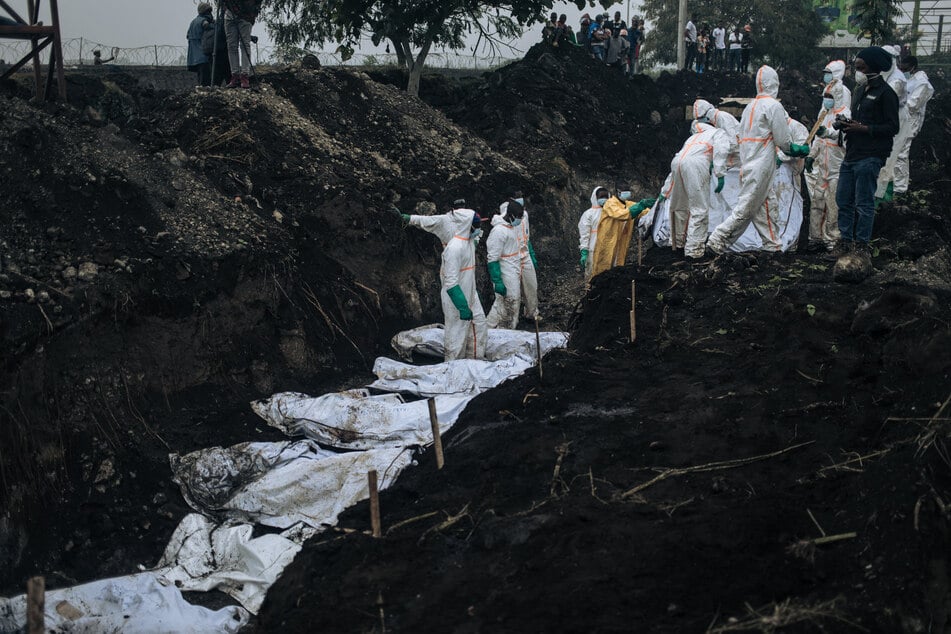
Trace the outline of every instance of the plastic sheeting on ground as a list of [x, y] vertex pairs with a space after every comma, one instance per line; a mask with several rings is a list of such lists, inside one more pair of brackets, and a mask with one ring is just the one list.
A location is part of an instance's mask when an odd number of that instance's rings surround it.
[[[162, 585], [157, 572], [145, 572], [139, 574], [96, 581], [69, 588], [46, 592], [45, 601], [45, 625], [47, 631], [96, 634], [104, 632], [119, 632], [135, 634], [195, 634], [211, 632], [237, 632], [249, 619], [249, 613], [241, 607], [231, 606], [215, 611], [188, 603], [183, 597], [180, 589], [172, 584]], [[10, 599], [0, 599], [0, 632], [18, 632], [26, 622], [26, 596], [21, 595]]]
[[[537, 357], [536, 336], [534, 332], [500, 329], [489, 329], [486, 347], [486, 361], [498, 361], [515, 356], [525, 359], [534, 364]], [[444, 357], [444, 333], [440, 324], [433, 324], [401, 332], [393, 337], [391, 345], [401, 358], [411, 362], [413, 353], [440, 358]], [[554, 349], [566, 347], [568, 338], [567, 332], [541, 332], [539, 336], [543, 355]]]
[[378, 390], [396, 392], [407, 392], [426, 397], [448, 394], [477, 394], [496, 386], [509, 379], [520, 375], [534, 364], [520, 357], [511, 357], [497, 361], [489, 361], [461, 359], [425, 366], [417, 366], [382, 357], [376, 359], [373, 370], [378, 378], [370, 387]]
[[[773, 186], [779, 206], [779, 229], [783, 251], [787, 251], [798, 243], [799, 233], [803, 217], [803, 201], [800, 189], [798, 174], [789, 163], [785, 163], [777, 169], [774, 177]], [[709, 212], [708, 234], [727, 218], [736, 204], [739, 192], [739, 167], [733, 167], [726, 172], [724, 190], [719, 194], [713, 193], [717, 182], [711, 178], [711, 208]], [[665, 200], [662, 204], [657, 206], [638, 223], [652, 227], [652, 235], [654, 243], [663, 247], [670, 247], [670, 226], [669, 201]], [[730, 250], [736, 252], [756, 251], [762, 249], [762, 242], [755, 228], [751, 223]]]
[[293, 442], [261, 443], [242, 443], [229, 448], [214, 448], [196, 451], [184, 456], [171, 455], [173, 479], [179, 485], [187, 502], [197, 511], [229, 520], [258, 523], [279, 528], [288, 528], [300, 521], [315, 528], [335, 525], [339, 513], [369, 496], [366, 474], [373, 469], [379, 473], [379, 489], [385, 489], [412, 460], [411, 450], [401, 447], [392, 447], [356, 452], [338, 453], [322, 449], [311, 440]]
[[[399, 394], [370, 396], [368, 390], [360, 389], [314, 397], [298, 393], [281, 393], [252, 403], [252, 409], [271, 425], [291, 436], [303, 435], [322, 444], [343, 449], [365, 449], [385, 447], [403, 447], [428, 444], [433, 441], [427, 403], [423, 401], [406, 403]], [[442, 429], [447, 429], [459, 416], [472, 396], [463, 394], [442, 396], [436, 399], [437, 413]]]
[[207, 591], [218, 589], [232, 596], [251, 612], [256, 614], [264, 600], [267, 590], [300, 550], [304, 536], [294, 534], [292, 539], [276, 534], [266, 534], [252, 539], [253, 526], [249, 524], [219, 525], [207, 517], [192, 513], [184, 518], [172, 536], [159, 565], [162, 580], [188, 591]]

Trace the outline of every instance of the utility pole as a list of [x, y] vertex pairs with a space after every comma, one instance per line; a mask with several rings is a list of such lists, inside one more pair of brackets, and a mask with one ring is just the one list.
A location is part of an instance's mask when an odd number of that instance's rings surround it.
[[683, 68], [686, 58], [686, 49], [684, 37], [684, 28], [686, 23], [687, 13], [687, 0], [679, 0], [678, 23], [675, 32], [678, 39], [677, 56], [677, 61], [678, 69]]
[[[918, 35], [919, 24], [920, 20], [920, 0], [915, 0], [912, 19], [911, 29], [914, 36]], [[917, 38], [916, 36], [912, 44], [912, 55], [917, 55]]]

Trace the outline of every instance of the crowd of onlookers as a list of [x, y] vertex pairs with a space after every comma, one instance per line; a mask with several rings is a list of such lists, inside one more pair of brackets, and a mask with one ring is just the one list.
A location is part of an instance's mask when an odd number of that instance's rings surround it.
[[620, 70], [630, 77], [637, 72], [641, 48], [645, 35], [645, 22], [636, 15], [630, 26], [622, 19], [620, 12], [615, 12], [613, 20], [608, 13], [597, 14], [592, 18], [588, 13], [582, 14], [577, 32], [567, 23], [567, 15], [552, 13], [549, 21], [542, 30], [543, 40], [554, 46], [574, 45], [582, 47], [594, 58]]
[[696, 16], [694, 13], [687, 22], [684, 29], [684, 40], [686, 47], [685, 64], [683, 70], [694, 70], [698, 73], [702, 73], [706, 70], [715, 70], [748, 73], [751, 55], [754, 45], [754, 40], [751, 25], [747, 24], [741, 28], [738, 24], [732, 31], [728, 31], [720, 21], [711, 29], [710, 24], [703, 24], [698, 27], [696, 23]]

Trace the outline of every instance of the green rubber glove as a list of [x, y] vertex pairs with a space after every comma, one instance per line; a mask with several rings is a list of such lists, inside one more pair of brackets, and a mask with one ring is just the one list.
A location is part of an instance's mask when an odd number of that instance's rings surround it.
[[712, 174], [713, 172], [713, 166], [714, 168], [713, 162], [710, 162], [709, 167], [709, 173]]
[[537, 259], [531, 242], [529, 240], [527, 244], [530, 257], [534, 268], [538, 271]]
[[665, 196], [661, 193], [658, 198], [655, 200], [655, 204], [658, 205], [662, 204], [664, 200], [666, 200]]
[[401, 213], [399, 209], [394, 206], [390, 208], [389, 212], [400, 218], [404, 224], [408, 224], [410, 220], [410, 215]]
[[810, 149], [809, 145], [804, 144], [800, 144], [792, 143], [790, 146], [790, 150], [787, 154], [793, 157], [805, 157], [809, 155]]
[[495, 261], [487, 263], [489, 274], [494, 286], [495, 292], [505, 297], [507, 290], [502, 280], [500, 261]]
[[778, 156], [775, 158], [776, 167], [781, 167], [783, 163], [782, 159]]
[[646, 198], [632, 205], [629, 209], [630, 214], [632, 218], [639, 216], [644, 210], [649, 208], [655, 203], [655, 199]]
[[463, 292], [459, 285], [457, 285], [446, 290], [453, 304], [459, 312], [460, 320], [469, 321], [473, 319], [473, 315]]
[[815, 159], [812, 157], [807, 157], [804, 162], [804, 167], [805, 171], [811, 173], [813, 169]]
[[589, 253], [590, 252], [587, 249], [581, 250], [581, 254], [580, 265], [582, 269], [586, 267], [586, 263], [588, 259]]
[[725, 182], [725, 177], [720, 175], [717, 179], [717, 185], [715, 189], [715, 193], [720, 193], [722, 190], [724, 186]]
[[824, 137], [825, 136], [827, 132], [827, 128], [823, 126], [820, 126], [815, 134], [820, 137]]

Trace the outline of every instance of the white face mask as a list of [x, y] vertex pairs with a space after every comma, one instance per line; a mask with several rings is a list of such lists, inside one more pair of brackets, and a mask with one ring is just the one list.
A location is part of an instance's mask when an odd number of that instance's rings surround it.
[[607, 201], [607, 198], [599, 198], [597, 199], [597, 203], [599, 206], [603, 206]]
[[880, 73], [866, 74], [860, 71], [855, 71], [855, 78], [857, 85], [863, 85], [867, 84], [869, 80], [876, 78], [880, 75]]
[[521, 224], [522, 220], [521, 218], [516, 218], [511, 221], [511, 225], [514, 226], [518, 226]]
[[831, 83], [833, 79], [833, 74], [830, 72], [825, 72], [823, 75], [823, 82], [826, 84]]
[[629, 200], [631, 197], [631, 192], [629, 191], [623, 191], [618, 194], [620, 195], [619, 196], [620, 200], [625, 201]]
[[520, 198], [515, 198], [514, 200], [524, 207], [524, 198], [522, 197], [518, 197]]
[[834, 99], [832, 98], [823, 98], [822, 107], [826, 110], [832, 110], [834, 107]]

